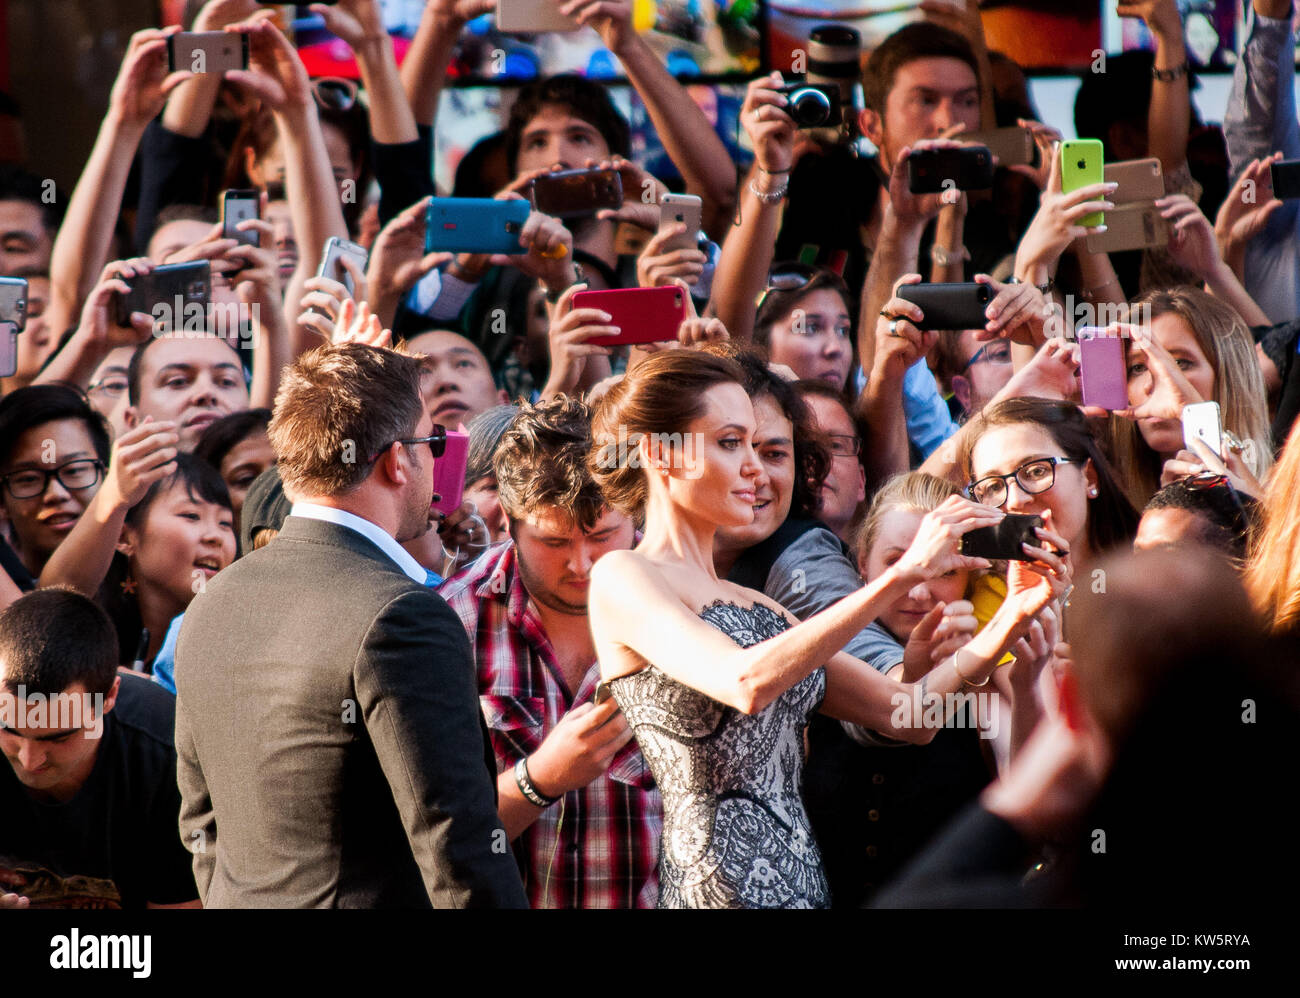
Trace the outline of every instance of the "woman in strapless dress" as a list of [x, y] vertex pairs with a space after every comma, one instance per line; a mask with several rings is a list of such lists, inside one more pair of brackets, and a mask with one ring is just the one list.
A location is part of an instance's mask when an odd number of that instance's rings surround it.
[[[800, 796], [804, 727], [815, 710], [910, 743], [927, 743], [937, 731], [932, 708], [923, 721], [923, 707], [968, 685], [982, 686], [995, 664], [958, 666], [950, 657], [915, 684], [898, 683], [839, 650], [888, 605], [920, 581], [957, 569], [982, 569], [988, 562], [959, 554], [960, 536], [969, 529], [998, 523], [1004, 513], [955, 496], [926, 516], [910, 548], [875, 581], [801, 624], [765, 595], [718, 578], [713, 565], [713, 536], [718, 527], [750, 524], [762, 467], [753, 447], [755, 416], [738, 367], [727, 359], [694, 350], [656, 352], [617, 384], [596, 404], [590, 467], [609, 505], [644, 518], [644, 535], [635, 550], [609, 552], [593, 566], [589, 594], [590, 622], [604, 680], [622, 709], [659, 786], [664, 804], [659, 907], [827, 907], [830, 899], [820, 858]], [[1064, 564], [1047, 550], [1026, 547], [1038, 557], [1039, 584], [1013, 597], [1024, 601], [1027, 622], [1063, 590]]]

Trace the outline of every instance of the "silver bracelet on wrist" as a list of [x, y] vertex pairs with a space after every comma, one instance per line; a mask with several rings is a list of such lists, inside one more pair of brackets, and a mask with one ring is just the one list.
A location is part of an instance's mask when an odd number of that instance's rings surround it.
[[749, 182], [749, 191], [764, 204], [774, 204], [779, 202], [786, 197], [788, 189], [788, 182], [778, 190], [770, 193], [765, 193], [757, 189], [752, 180]]

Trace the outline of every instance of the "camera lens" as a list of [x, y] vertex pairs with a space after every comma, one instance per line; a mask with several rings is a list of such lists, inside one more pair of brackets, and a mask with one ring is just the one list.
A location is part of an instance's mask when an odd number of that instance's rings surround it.
[[814, 88], [802, 88], [790, 94], [789, 99], [790, 114], [798, 124], [805, 126], [818, 126], [825, 123], [830, 118], [831, 102], [822, 91]]

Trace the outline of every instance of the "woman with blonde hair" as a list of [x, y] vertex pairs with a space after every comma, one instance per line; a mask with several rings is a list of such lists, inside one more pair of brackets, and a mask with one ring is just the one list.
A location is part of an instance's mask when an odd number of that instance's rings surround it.
[[1149, 309], [1149, 327], [1119, 326], [1125, 334], [1129, 403], [1126, 420], [1112, 420], [1116, 463], [1131, 500], [1141, 509], [1159, 487], [1206, 470], [1201, 456], [1185, 448], [1181, 422], [1182, 408], [1191, 403], [1217, 401], [1224, 435], [1224, 460], [1239, 489], [1255, 496], [1274, 459], [1265, 388], [1252, 336], [1236, 310], [1214, 296], [1190, 286], [1148, 291], [1132, 306], [1138, 315]]
[[1260, 505], [1260, 525], [1252, 539], [1250, 556], [1245, 577], [1247, 589], [1253, 602], [1274, 634], [1300, 637], [1300, 548], [1295, 540], [1300, 534], [1300, 422], [1290, 435]]

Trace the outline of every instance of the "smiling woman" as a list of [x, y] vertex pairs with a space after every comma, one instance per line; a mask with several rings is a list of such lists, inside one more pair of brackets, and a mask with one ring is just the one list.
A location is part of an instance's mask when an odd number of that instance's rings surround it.
[[[213, 576], [233, 562], [236, 548], [233, 512], [228, 491], [218, 472], [200, 459], [182, 453], [176, 457], [176, 471], [151, 485], [144, 497], [129, 510], [113, 562], [97, 597], [113, 621], [118, 633], [120, 662], [130, 666], [139, 656], [147, 668], [160, 647], [172, 619], [182, 612]], [[148, 637], [141, 656], [142, 634]]]

